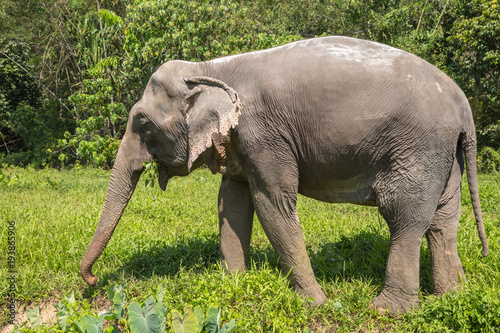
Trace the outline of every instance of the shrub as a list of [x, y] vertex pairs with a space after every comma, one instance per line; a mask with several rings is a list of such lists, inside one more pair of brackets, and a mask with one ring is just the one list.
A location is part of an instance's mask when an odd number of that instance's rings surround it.
[[478, 171], [485, 173], [495, 173], [500, 171], [500, 152], [496, 151], [492, 148], [488, 147], [483, 147], [478, 155]]

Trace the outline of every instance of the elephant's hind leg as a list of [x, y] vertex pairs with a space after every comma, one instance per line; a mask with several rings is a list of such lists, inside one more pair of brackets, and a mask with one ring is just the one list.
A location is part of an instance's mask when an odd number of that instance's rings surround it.
[[410, 181], [406, 179], [401, 181], [392, 183], [390, 188], [395, 192], [380, 195], [379, 202], [379, 211], [386, 221], [390, 230], [390, 248], [386, 271], [385, 284], [381, 293], [372, 302], [371, 306], [384, 314], [387, 309], [391, 315], [403, 314], [412, 309], [418, 308], [418, 303], [420, 256], [421, 242], [432, 220], [437, 204], [440, 192], [437, 184], [433, 184], [432, 178], [425, 182]]
[[371, 303], [371, 307], [382, 313], [389, 311], [391, 315], [403, 314], [410, 310], [418, 308], [419, 272], [420, 250], [421, 244], [425, 231], [420, 228], [414, 227], [407, 230], [409, 234], [399, 236], [393, 231], [391, 231], [390, 249], [386, 270], [386, 274], [384, 287], [382, 291]]
[[245, 269], [249, 259], [249, 248], [253, 224], [254, 210], [249, 184], [233, 180], [225, 176], [222, 179], [219, 195], [219, 215], [220, 237], [221, 257], [223, 267], [230, 272], [241, 271]]
[[465, 276], [457, 249], [457, 233], [460, 213], [461, 193], [460, 187], [461, 173], [458, 163], [455, 163], [451, 176], [446, 189], [441, 197], [439, 204], [429, 229], [426, 235], [430, 252], [431, 260], [431, 267], [434, 286], [434, 293], [440, 295], [454, 289], [460, 289], [460, 281], [465, 281]]

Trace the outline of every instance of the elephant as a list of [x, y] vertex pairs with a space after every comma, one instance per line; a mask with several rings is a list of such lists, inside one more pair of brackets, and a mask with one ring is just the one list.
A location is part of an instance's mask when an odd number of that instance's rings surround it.
[[474, 214], [484, 256], [488, 255], [488, 244], [483, 224], [478, 191], [476, 134], [471, 109], [464, 93], [446, 74], [422, 59], [407, 52], [376, 42], [341, 36], [331, 36], [301, 40], [273, 48], [197, 62], [175, 60], [164, 63], [151, 76], [142, 97], [130, 110], [126, 130], [118, 150], [101, 216], [94, 235], [82, 260], [80, 274], [89, 285], [96, 285], [97, 278], [92, 272], [92, 267], [107, 245], [132, 195], [147, 161], [157, 160], [159, 186], [164, 191], [170, 177], [183, 176], [204, 165], [222, 177], [218, 198], [221, 262], [229, 273], [245, 270], [249, 262], [249, 249], [255, 213], [295, 291], [313, 307], [326, 303], [326, 297], [316, 279], [307, 253], [296, 207], [298, 194], [329, 203], [349, 203], [376, 207], [390, 229], [390, 243], [384, 285], [379, 295], [372, 300], [370, 307], [383, 313], [397, 314], [418, 308], [420, 248], [425, 234], [430, 252], [434, 293], [440, 295], [460, 288], [465, 276], [457, 250], [457, 233], [460, 211], [462, 173], [466, 170]]

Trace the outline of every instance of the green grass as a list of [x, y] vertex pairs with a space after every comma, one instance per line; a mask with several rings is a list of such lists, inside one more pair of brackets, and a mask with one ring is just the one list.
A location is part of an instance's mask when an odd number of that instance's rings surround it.
[[[16, 175], [19, 180], [10, 186], [0, 183], [0, 326], [7, 322], [7, 231], [8, 221], [16, 222], [16, 280], [18, 304], [34, 306], [45, 300], [57, 300], [74, 292], [77, 299], [95, 303], [104, 297], [107, 285], [128, 281], [128, 300], [142, 302], [162, 284], [165, 291], [164, 301], [173, 309], [182, 310], [184, 304], [206, 308], [212, 304], [222, 308], [222, 321], [236, 320], [237, 332], [301, 332], [307, 326], [314, 332], [389, 331], [494, 331], [500, 324], [500, 199], [500, 175], [480, 175], [480, 192], [486, 231], [490, 244], [490, 256], [482, 258], [467, 186], [465, 181], [459, 232], [459, 252], [468, 281], [461, 292], [437, 298], [432, 295], [429, 254], [424, 240], [421, 262], [421, 308], [401, 318], [390, 318], [368, 311], [370, 301], [381, 291], [388, 252], [388, 229], [375, 208], [350, 205], [326, 204], [299, 196], [298, 211], [304, 232], [306, 245], [317, 277], [329, 300], [325, 305], [317, 309], [308, 309], [292, 290], [279, 268], [277, 257], [256, 218], [251, 246], [251, 266], [247, 272], [231, 276], [225, 274], [218, 263], [219, 253], [217, 199], [220, 176], [212, 176], [208, 170], [200, 170], [187, 177], [171, 179], [164, 193], [158, 188], [145, 187], [142, 179], [107, 247], [94, 266], [93, 272], [99, 276], [98, 287], [88, 287], [79, 276], [79, 264], [97, 226], [111, 173], [94, 169], [60, 170], [3, 169], [4, 175]], [[167, 331], [172, 329], [169, 321]]]

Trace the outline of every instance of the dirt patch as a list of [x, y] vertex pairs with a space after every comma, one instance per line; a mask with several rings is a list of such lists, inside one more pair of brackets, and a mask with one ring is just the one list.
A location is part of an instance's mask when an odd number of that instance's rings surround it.
[[[54, 326], [57, 322], [57, 311], [53, 305], [55, 303], [59, 303], [59, 299], [52, 298], [43, 300], [40, 304], [22, 305], [17, 310], [14, 323], [20, 326], [26, 323], [24, 327], [29, 327], [31, 326], [27, 319], [27, 310], [39, 306], [40, 312], [40, 324], [45, 325]], [[97, 304], [97, 309], [96, 314], [110, 308], [112, 304], [107, 297], [99, 297], [92, 300], [92, 303], [95, 307]], [[6, 324], [8, 325], [0, 327], [0, 333], [9, 333], [13, 331], [14, 325], [10, 324]]]

